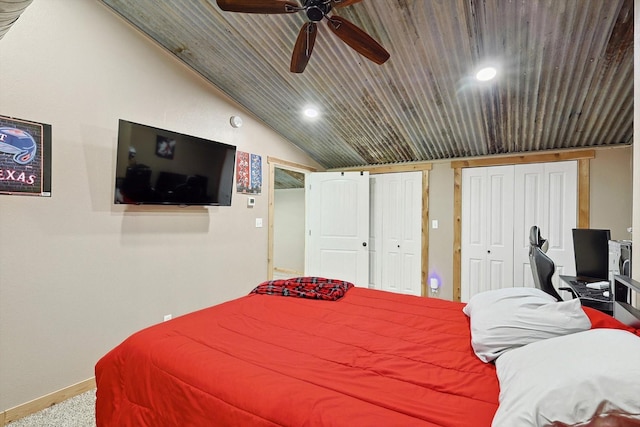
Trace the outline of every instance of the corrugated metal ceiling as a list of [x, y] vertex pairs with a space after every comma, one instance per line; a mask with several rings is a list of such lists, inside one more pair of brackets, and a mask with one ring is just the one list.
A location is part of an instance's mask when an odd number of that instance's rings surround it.
[[304, 188], [305, 178], [305, 174], [301, 172], [280, 168], [275, 168], [274, 172], [275, 174], [274, 181], [275, 185], [275, 189], [291, 189]]
[[[324, 22], [320, 22], [314, 52], [304, 74], [289, 73], [290, 56], [300, 27], [306, 22], [305, 14], [265, 15], [222, 12], [213, 0], [101, 0], [309, 155], [326, 168], [371, 165], [631, 143], [633, 108], [633, 0], [367, 0], [332, 11], [362, 28], [390, 52], [391, 59], [379, 66], [360, 56], [329, 31]], [[477, 68], [486, 63], [499, 64], [499, 75], [490, 83], [479, 84], [472, 77]], [[300, 112], [307, 104], [319, 107], [321, 116], [314, 121], [305, 121]]]

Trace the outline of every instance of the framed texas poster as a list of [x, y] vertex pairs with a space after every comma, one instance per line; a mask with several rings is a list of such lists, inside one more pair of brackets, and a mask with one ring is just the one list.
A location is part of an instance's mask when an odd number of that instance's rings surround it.
[[11, 194], [45, 196], [51, 196], [51, 144], [52, 136], [51, 125], [37, 122], [9, 117], [0, 115], [0, 194]]

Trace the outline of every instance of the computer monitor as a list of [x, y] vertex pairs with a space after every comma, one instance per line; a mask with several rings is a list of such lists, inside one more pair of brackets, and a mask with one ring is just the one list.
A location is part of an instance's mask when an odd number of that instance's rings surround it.
[[609, 262], [608, 258], [609, 254], [609, 250], [610, 230], [596, 229], [573, 229], [573, 239], [576, 274], [579, 277], [586, 277], [603, 280], [608, 280]]

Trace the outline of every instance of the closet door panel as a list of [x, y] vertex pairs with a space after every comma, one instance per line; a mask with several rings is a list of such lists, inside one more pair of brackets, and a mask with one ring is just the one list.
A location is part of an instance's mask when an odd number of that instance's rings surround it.
[[416, 295], [421, 295], [421, 273], [422, 269], [421, 258], [422, 172], [417, 172], [383, 174], [380, 178], [382, 193], [382, 239], [381, 288], [390, 291]]
[[417, 295], [421, 295], [422, 289], [421, 283], [422, 265], [422, 172], [409, 172], [402, 174], [402, 195], [401, 230], [402, 268], [402, 285], [403, 293]]
[[513, 166], [497, 166], [468, 169], [463, 170], [462, 196], [463, 200], [462, 212], [461, 299], [464, 303], [477, 293], [486, 290], [513, 286], [513, 203], [514, 179]]
[[380, 289], [382, 281], [381, 272], [382, 252], [381, 248], [382, 242], [382, 188], [381, 175], [371, 175], [369, 180], [370, 200], [369, 219], [370, 223], [369, 236], [369, 288]]
[[485, 271], [487, 238], [486, 228], [488, 189], [486, 168], [471, 168], [462, 170], [462, 200], [461, 249], [461, 301], [467, 302], [472, 295], [487, 289], [487, 283]]
[[358, 286], [369, 287], [369, 250], [368, 246], [369, 228], [369, 172], [323, 172], [310, 174], [308, 195], [309, 213], [309, 229], [307, 239], [307, 252], [306, 275], [326, 277], [349, 281]]
[[515, 166], [515, 203], [514, 276], [515, 286], [534, 286], [528, 257], [529, 247], [529, 234], [531, 226], [536, 225], [540, 228], [542, 236], [549, 241], [548, 253], [556, 265], [556, 272], [553, 279], [554, 285], [559, 286], [559, 274], [573, 275], [574, 269], [571, 229], [575, 228], [577, 215], [577, 164], [574, 160], [565, 162], [543, 163]]
[[383, 246], [382, 271], [382, 289], [394, 292], [400, 292], [402, 288], [402, 271], [400, 267], [401, 259], [401, 252], [402, 230], [400, 222], [402, 217], [401, 212], [402, 206], [401, 179], [400, 174], [387, 174], [382, 177], [383, 219], [383, 228], [382, 232]]
[[543, 196], [546, 190], [545, 186], [544, 171], [540, 164], [528, 164], [515, 166], [514, 214], [514, 286], [535, 287], [528, 256], [529, 250], [529, 236], [531, 225], [537, 225], [545, 228], [545, 220], [546, 202]]
[[514, 185], [513, 181], [514, 171], [512, 166], [490, 167], [488, 171], [489, 188], [490, 192], [489, 196], [488, 217], [487, 261], [489, 265], [488, 273], [489, 289], [495, 289], [513, 286], [513, 197]]
[[513, 287], [512, 280], [512, 276], [505, 276], [513, 270], [508, 266], [509, 263], [502, 260], [494, 259], [488, 261], [488, 271], [487, 290], [492, 290], [504, 288]]
[[468, 259], [467, 268], [465, 269], [465, 273], [462, 277], [463, 286], [462, 287], [461, 301], [466, 302], [471, 298], [471, 296], [490, 289], [488, 280], [484, 280], [485, 274], [485, 269], [486, 261], [483, 256], [483, 259], [471, 258]]
[[[549, 240], [548, 254], [556, 263], [556, 273], [553, 280], [557, 287], [559, 274], [574, 275], [574, 267], [571, 229], [576, 227], [577, 209], [577, 163], [573, 161], [544, 163], [468, 169], [462, 170], [462, 213], [461, 300], [465, 301], [480, 290], [517, 286], [534, 286], [528, 257], [529, 247], [529, 233], [531, 226], [538, 225], [544, 238]], [[477, 284], [476, 274], [483, 275]]]
[[[572, 229], [576, 227], [577, 221], [577, 162], [571, 161], [569, 162], [561, 162], [545, 165], [545, 173], [547, 178], [546, 187], [548, 192], [546, 224], [549, 247], [547, 253], [554, 261], [556, 268], [553, 282], [556, 287], [562, 285], [558, 275], [575, 275], [575, 263], [573, 251]], [[571, 298], [568, 293], [561, 293], [562, 298]]]
[[391, 252], [386, 252], [384, 258], [382, 269], [382, 289], [385, 290], [395, 292], [401, 292], [402, 288], [401, 283], [401, 255], [396, 251]]

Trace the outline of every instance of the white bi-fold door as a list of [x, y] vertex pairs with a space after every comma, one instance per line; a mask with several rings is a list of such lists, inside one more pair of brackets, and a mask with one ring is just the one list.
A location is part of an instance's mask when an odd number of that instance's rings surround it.
[[[555, 268], [553, 283], [557, 287], [562, 283], [557, 275], [575, 275], [575, 264], [573, 256], [572, 229], [576, 227], [577, 215], [577, 163], [573, 161], [520, 165], [515, 168], [515, 195], [514, 231], [514, 286], [534, 286], [528, 255], [529, 249], [529, 230], [532, 225], [538, 225], [542, 235], [549, 243], [547, 254], [554, 262]], [[564, 299], [572, 297], [568, 293], [559, 292]]]
[[338, 279], [352, 282], [355, 286], [369, 287], [369, 249], [368, 245], [369, 229], [369, 172], [322, 172], [310, 174], [307, 195], [307, 205], [308, 225], [305, 275]]
[[372, 175], [370, 181], [370, 287], [394, 292], [420, 296], [422, 292], [421, 280], [422, 264], [422, 172], [403, 172]]
[[349, 281], [361, 286], [408, 294], [421, 295], [422, 254], [422, 172], [409, 172], [371, 175], [359, 172], [323, 172], [310, 174], [309, 179], [307, 207], [308, 223], [306, 275], [336, 278]]
[[513, 166], [486, 167], [462, 169], [462, 213], [461, 236], [462, 240], [461, 257], [461, 300], [467, 302], [474, 294], [488, 290], [511, 286], [513, 275], [513, 197], [514, 171]]
[[463, 169], [462, 174], [461, 301], [467, 301], [475, 294], [485, 290], [518, 286], [534, 286], [528, 258], [529, 232], [531, 225], [538, 225], [544, 237], [550, 241], [548, 253], [556, 265], [556, 286], [558, 274], [572, 274], [574, 270], [571, 231], [576, 226], [577, 208], [577, 165], [575, 161], [489, 167]]

